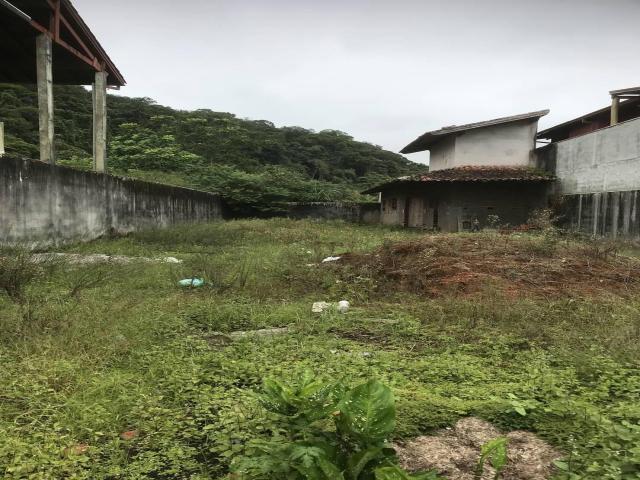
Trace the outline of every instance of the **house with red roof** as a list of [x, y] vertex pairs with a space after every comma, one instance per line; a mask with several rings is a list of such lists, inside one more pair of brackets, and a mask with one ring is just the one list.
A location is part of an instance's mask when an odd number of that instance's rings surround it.
[[398, 225], [450, 232], [466, 231], [492, 224], [519, 225], [526, 222], [533, 211], [546, 207], [554, 178], [553, 174], [538, 168], [535, 152], [538, 120], [549, 110], [538, 111], [458, 126], [450, 126], [427, 132], [402, 149], [400, 153], [430, 152], [429, 171], [423, 174], [399, 178], [370, 189], [363, 193], [379, 193], [381, 198], [381, 223], [388, 225]]

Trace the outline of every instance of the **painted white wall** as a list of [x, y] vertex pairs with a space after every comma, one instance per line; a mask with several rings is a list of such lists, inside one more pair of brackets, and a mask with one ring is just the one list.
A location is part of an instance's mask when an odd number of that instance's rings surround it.
[[455, 156], [456, 136], [450, 136], [432, 146], [430, 150], [430, 159], [429, 167], [430, 171], [440, 170], [453, 167]]
[[575, 194], [640, 190], [640, 117], [611, 127], [556, 143], [556, 176], [559, 178], [561, 193], [566, 195]]
[[455, 142], [455, 154], [452, 166], [483, 166], [487, 165], [498, 166], [532, 166], [532, 154], [535, 144], [535, 137], [537, 130], [537, 119], [533, 120], [490, 126], [467, 131], [456, 137]]

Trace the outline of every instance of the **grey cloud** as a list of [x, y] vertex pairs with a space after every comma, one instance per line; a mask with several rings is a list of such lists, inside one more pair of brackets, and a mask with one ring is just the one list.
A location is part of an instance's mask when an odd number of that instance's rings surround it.
[[[636, 60], [639, 34], [640, 2], [633, 0], [519, 0], [377, 1], [243, 0], [230, 1], [205, 0], [112, 0], [108, 3], [91, 0], [75, 0], [75, 4], [129, 82], [121, 94], [150, 97], [177, 108], [209, 108], [272, 121], [279, 125], [298, 125], [318, 130], [329, 128], [344, 130], [359, 139], [396, 151], [425, 130], [544, 108], [553, 110], [540, 124], [548, 126], [607, 104], [609, 90], [640, 84], [640, 63]], [[424, 155], [412, 155], [412, 160], [425, 161]]]

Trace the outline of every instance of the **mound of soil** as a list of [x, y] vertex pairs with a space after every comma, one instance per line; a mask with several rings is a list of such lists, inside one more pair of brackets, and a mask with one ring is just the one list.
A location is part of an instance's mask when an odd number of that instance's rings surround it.
[[[419, 437], [395, 447], [401, 466], [411, 472], [430, 470], [436, 470], [447, 478], [454, 480], [473, 480], [479, 458], [482, 445], [489, 441], [502, 436], [507, 438], [507, 456], [508, 460], [501, 477], [505, 480], [545, 480], [551, 477], [554, 471], [553, 461], [561, 459], [562, 454], [530, 432], [514, 431], [504, 434], [489, 423], [478, 418], [470, 417], [459, 420], [453, 429], [443, 430], [432, 436]], [[495, 472], [487, 460], [480, 480], [489, 480], [494, 478]]]
[[415, 240], [386, 245], [369, 254], [344, 253], [335, 265], [348, 265], [345, 274], [372, 278], [380, 291], [406, 291], [435, 297], [450, 293], [472, 294], [494, 289], [511, 296], [529, 295], [594, 294], [600, 292], [612, 292], [620, 295], [636, 292], [640, 286], [640, 260], [617, 254], [613, 245], [598, 242], [586, 243], [529, 235], [521, 236], [507, 235], [478, 234], [474, 235], [431, 235]]

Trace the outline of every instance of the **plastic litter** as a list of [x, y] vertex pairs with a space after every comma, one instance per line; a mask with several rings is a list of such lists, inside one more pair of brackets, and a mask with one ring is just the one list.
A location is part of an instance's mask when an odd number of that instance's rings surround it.
[[170, 257], [164, 257], [161, 261], [165, 263], [178, 264], [182, 263], [182, 260], [180, 260], [174, 257], [168, 256]]
[[345, 313], [349, 310], [350, 306], [350, 305], [349, 301], [343, 300], [338, 302], [338, 311], [341, 313]]
[[179, 286], [190, 287], [200, 287], [204, 285], [205, 283], [203, 279], [199, 278], [191, 278], [187, 279], [183, 279], [178, 282]]
[[321, 313], [328, 309], [331, 305], [332, 304], [322, 301], [320, 302], [314, 302], [312, 306], [312, 312], [315, 313]]
[[339, 256], [329, 256], [322, 260], [322, 263], [332, 262], [340, 260], [342, 258]]

